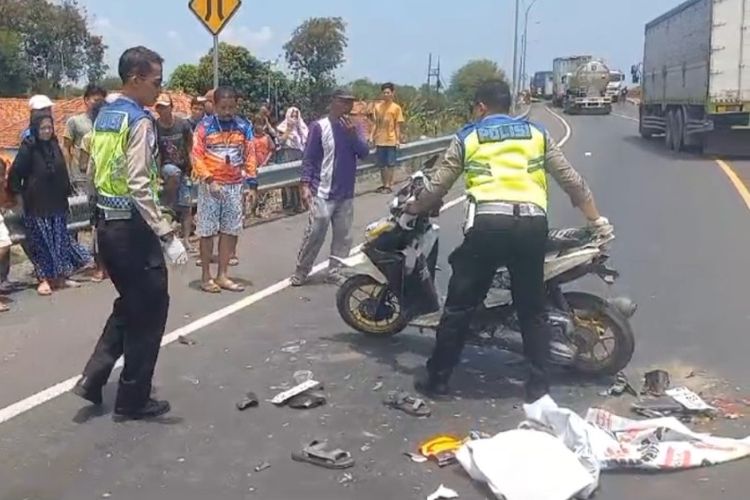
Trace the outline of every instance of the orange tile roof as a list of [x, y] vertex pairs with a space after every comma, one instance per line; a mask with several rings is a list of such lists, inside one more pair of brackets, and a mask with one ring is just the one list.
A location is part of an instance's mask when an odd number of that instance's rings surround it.
[[[14, 149], [19, 146], [21, 133], [28, 126], [29, 120], [28, 98], [0, 98], [0, 148]], [[52, 109], [53, 116], [55, 120], [55, 129], [58, 135], [61, 135], [69, 118], [85, 111], [85, 105], [82, 97], [65, 100], [56, 100]], [[178, 115], [189, 116], [192, 97], [183, 93], [172, 93], [174, 109]]]

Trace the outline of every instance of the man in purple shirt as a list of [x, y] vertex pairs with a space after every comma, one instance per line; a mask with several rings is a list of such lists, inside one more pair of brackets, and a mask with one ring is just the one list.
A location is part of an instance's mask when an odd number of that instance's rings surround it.
[[[311, 124], [307, 143], [302, 162], [301, 191], [302, 197], [309, 210], [309, 220], [298, 257], [296, 270], [290, 281], [293, 286], [302, 286], [306, 281], [326, 237], [328, 226], [332, 226], [331, 256], [342, 258], [348, 257], [352, 242], [350, 234], [353, 217], [353, 202], [357, 160], [366, 157], [369, 153], [367, 142], [358, 132], [349, 116], [353, 107], [354, 97], [347, 89], [337, 89], [333, 94], [328, 116]], [[328, 281], [338, 284], [341, 280], [337, 263], [331, 259]]]

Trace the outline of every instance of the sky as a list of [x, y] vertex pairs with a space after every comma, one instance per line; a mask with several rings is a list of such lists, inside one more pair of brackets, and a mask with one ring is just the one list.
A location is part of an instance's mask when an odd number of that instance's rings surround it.
[[[260, 60], [275, 60], [284, 54], [282, 47], [294, 29], [307, 18], [317, 16], [340, 16], [346, 21], [349, 40], [345, 62], [337, 74], [344, 83], [364, 76], [374, 80], [419, 85], [426, 81], [429, 53], [440, 57], [442, 79], [447, 86], [454, 71], [471, 59], [486, 58], [494, 60], [510, 75], [513, 61], [513, 22], [514, 0], [474, 0], [467, 2], [440, 0], [293, 0], [273, 1], [243, 0], [240, 9], [221, 34], [222, 41], [245, 46]], [[529, 12], [527, 72], [550, 70], [555, 57], [579, 54], [590, 54], [603, 59], [612, 68], [628, 72], [631, 65], [642, 61], [644, 24], [679, 4], [682, 0], [537, 0]], [[188, 0], [78, 0], [87, 10], [92, 31], [103, 36], [109, 49], [106, 59], [114, 74], [120, 53], [127, 47], [143, 44], [158, 51], [165, 59], [165, 77], [180, 63], [194, 63], [212, 46], [211, 36], [187, 8]], [[523, 30], [525, 6], [533, 0], [521, 0], [520, 29]]]

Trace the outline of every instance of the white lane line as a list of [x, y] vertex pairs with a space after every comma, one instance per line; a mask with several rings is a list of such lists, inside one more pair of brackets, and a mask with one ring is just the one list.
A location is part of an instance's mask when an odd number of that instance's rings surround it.
[[[162, 347], [173, 343], [181, 336], [186, 336], [221, 320], [292, 286], [289, 279], [284, 279], [260, 291], [246, 297], [164, 335], [161, 342]], [[80, 376], [76, 375], [4, 408], [0, 409], [0, 425], [12, 419], [68, 392], [72, 389]], [[444, 212], [463, 202], [467, 197], [461, 196], [444, 204], [440, 212]], [[312, 273], [316, 274], [328, 268], [328, 260], [313, 267]], [[361, 244], [352, 249], [351, 254], [355, 254], [361, 250]], [[124, 360], [120, 358], [114, 368], [121, 368]]]
[[572, 134], [572, 130], [569, 124], [562, 116], [555, 112], [549, 107], [545, 106], [545, 109], [559, 121], [563, 126], [565, 130], [565, 134], [564, 134], [563, 138], [558, 141], [558, 146], [561, 147], [565, 145], [570, 138]]
[[[255, 293], [196, 320], [165, 335], [161, 343], [162, 347], [174, 342], [181, 336], [186, 336], [238, 312], [291, 286], [289, 279], [285, 279]], [[80, 375], [76, 375], [4, 408], [0, 409], [0, 424], [4, 423], [70, 391]], [[441, 213], [448, 210], [465, 201], [466, 196], [461, 196], [444, 204], [441, 209]], [[570, 126], [563, 119], [552, 112], [562, 122], [566, 129], [566, 136], [559, 142], [560, 146], [565, 145], [571, 134]], [[328, 260], [315, 266], [312, 272], [318, 273], [328, 268]], [[124, 360], [120, 358], [114, 368], [121, 368]], [[359, 245], [352, 250], [352, 254], [358, 253], [363, 245]], [[524, 115], [530, 113], [528, 109]]]
[[611, 115], [616, 117], [624, 119], [638, 123], [640, 121], [636, 118], [621, 114], [615, 113], [611, 113]]

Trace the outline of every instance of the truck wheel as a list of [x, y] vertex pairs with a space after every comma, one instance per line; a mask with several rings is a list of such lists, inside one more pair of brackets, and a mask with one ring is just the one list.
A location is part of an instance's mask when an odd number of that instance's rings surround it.
[[674, 110], [674, 122], [673, 137], [673, 147], [674, 151], [679, 152], [684, 151], [685, 147], [685, 119], [683, 113], [681, 109]]
[[664, 139], [665, 145], [668, 150], [673, 150], [674, 146], [674, 119], [673, 112], [670, 110], [665, 113], [665, 132]]

